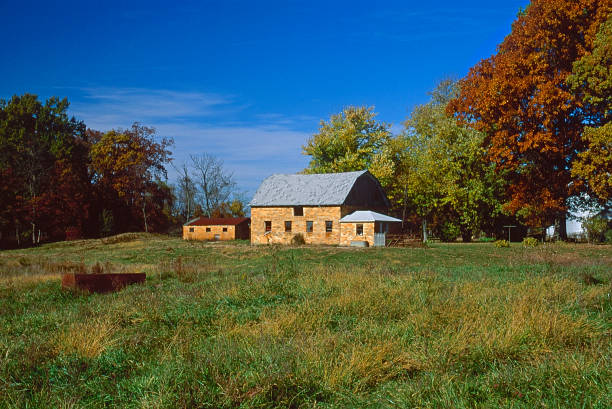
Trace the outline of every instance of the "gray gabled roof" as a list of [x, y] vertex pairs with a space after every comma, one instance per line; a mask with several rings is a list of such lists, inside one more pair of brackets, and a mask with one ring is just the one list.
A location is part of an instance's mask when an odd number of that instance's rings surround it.
[[366, 170], [353, 172], [318, 174], [274, 174], [265, 179], [258, 189], [250, 203], [251, 206], [294, 206], [298, 205], [309, 206], [340, 205], [344, 203], [357, 179], [368, 171]]

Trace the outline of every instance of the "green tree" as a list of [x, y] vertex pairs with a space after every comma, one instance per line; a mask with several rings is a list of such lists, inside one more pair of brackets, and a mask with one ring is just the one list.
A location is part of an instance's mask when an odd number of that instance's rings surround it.
[[0, 215], [0, 231], [15, 231], [18, 243], [23, 232], [28, 232], [33, 244], [38, 243], [42, 237], [62, 238], [67, 227], [75, 227], [80, 229], [88, 213], [91, 187], [87, 169], [88, 159], [87, 155], [88, 145], [83, 122], [67, 116], [68, 100], [52, 97], [42, 104], [36, 95], [25, 94], [21, 96], [14, 96], [8, 101], [0, 100], [0, 172], [6, 178], [0, 205], [5, 216]]
[[585, 128], [582, 137], [585, 143], [586, 147], [585, 151], [579, 153], [572, 169], [572, 175], [578, 178], [586, 187], [588, 193], [591, 198], [596, 198], [600, 204], [605, 204], [612, 199], [612, 121], [598, 128]]
[[572, 176], [578, 178], [591, 198], [597, 199], [600, 204], [605, 204], [612, 199], [612, 52], [612, 15], [600, 26], [595, 40], [593, 50], [574, 63], [572, 72], [567, 81], [573, 92], [583, 100], [584, 110], [588, 115], [587, 120], [589, 127], [585, 128], [582, 137], [586, 149], [578, 154], [572, 168]]
[[582, 225], [583, 229], [587, 232], [588, 240], [594, 243], [599, 242], [603, 242], [605, 239], [605, 234], [608, 229], [608, 221], [604, 218], [597, 215], [592, 216], [584, 218], [582, 221]]
[[456, 94], [456, 86], [453, 80], [444, 80], [432, 91], [430, 103], [416, 107], [404, 124], [405, 129], [402, 135], [405, 142], [407, 154], [404, 159], [403, 173], [399, 178], [404, 188], [407, 206], [422, 218], [424, 235], [426, 240], [427, 221], [436, 221], [445, 232], [455, 231], [452, 226], [457, 225], [464, 240], [469, 241], [473, 233], [492, 224], [495, 217], [501, 213], [499, 197], [503, 191], [503, 181], [494, 172], [494, 166], [485, 160], [484, 135], [476, 130], [460, 125], [455, 118], [447, 114], [446, 109], [448, 103]]
[[348, 106], [341, 113], [331, 116], [329, 121], [321, 121], [318, 133], [312, 136], [303, 147], [303, 153], [312, 157], [309, 166], [304, 172], [311, 173], [327, 173], [353, 171], [367, 169], [384, 183], [393, 173], [393, 164], [389, 156], [390, 152], [386, 149], [391, 138], [390, 125], [376, 120], [376, 114], [373, 107], [362, 107]]

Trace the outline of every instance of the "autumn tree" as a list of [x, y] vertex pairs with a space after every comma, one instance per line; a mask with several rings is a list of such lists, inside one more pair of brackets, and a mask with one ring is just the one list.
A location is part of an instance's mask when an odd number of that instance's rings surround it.
[[478, 63], [460, 83], [460, 94], [449, 104], [449, 110], [467, 124], [484, 133], [488, 157], [495, 163], [499, 172], [504, 172], [510, 184], [508, 190], [509, 196], [504, 206], [507, 212], [517, 215], [531, 225], [548, 225], [555, 220], [561, 220], [561, 236], [565, 236], [565, 217], [568, 207], [567, 199], [579, 188], [579, 180], [570, 172], [576, 157], [584, 148], [582, 133], [586, 119], [593, 115], [567, 83], [568, 76], [572, 73], [573, 63], [587, 54], [593, 47], [598, 26], [610, 15], [612, 4], [607, 0], [534, 0], [513, 24], [512, 31], [500, 45], [496, 54]]
[[366, 169], [379, 178], [384, 186], [393, 172], [391, 168], [393, 164], [389, 156], [388, 143], [391, 138], [390, 125], [376, 120], [376, 114], [373, 107], [362, 107], [348, 106], [341, 113], [331, 116], [329, 121], [321, 121], [318, 133], [314, 134], [303, 147], [303, 153], [311, 157], [309, 165], [305, 172], [310, 173], [328, 173], [354, 171]]
[[[103, 134], [91, 147], [91, 164], [95, 182], [100, 188], [106, 204], [113, 211], [114, 224], [123, 230], [141, 228], [149, 232], [150, 216], [151, 211], [158, 213], [160, 208], [166, 207], [169, 190], [164, 187], [167, 174], [164, 165], [171, 161], [169, 148], [173, 143], [172, 139], [166, 138], [157, 138], [155, 129], [144, 126], [138, 123], [134, 123], [131, 128], [112, 130]], [[142, 224], [138, 226], [134, 224], [133, 220], [141, 220]]]
[[90, 182], [87, 171], [87, 155], [88, 145], [85, 133], [85, 126], [82, 122], [68, 116], [67, 111], [69, 104], [67, 100], [53, 97], [42, 104], [35, 95], [25, 94], [21, 96], [14, 96], [8, 101], [0, 101], [0, 173], [3, 177], [0, 208], [0, 231], [14, 230], [18, 244], [24, 231], [29, 233], [33, 244], [39, 243], [42, 237], [63, 238], [67, 227], [81, 229], [89, 209]]
[[235, 197], [233, 200], [220, 203], [211, 213], [210, 217], [217, 218], [244, 217], [245, 215], [244, 204], [242, 200]]
[[245, 206], [244, 201], [238, 198], [234, 198], [231, 202], [229, 206], [229, 209], [233, 217], [244, 217], [245, 215]]

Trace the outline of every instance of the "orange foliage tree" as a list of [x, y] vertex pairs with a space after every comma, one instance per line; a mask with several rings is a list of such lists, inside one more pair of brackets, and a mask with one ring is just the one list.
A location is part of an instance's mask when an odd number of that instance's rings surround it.
[[[121, 230], [144, 228], [148, 233], [150, 221], [150, 212], [161, 213], [159, 209], [152, 208], [152, 206], [163, 207], [170, 198], [171, 194], [165, 185], [166, 171], [164, 165], [171, 161], [171, 153], [168, 148], [173, 144], [173, 140], [169, 138], [162, 138], [157, 142], [155, 129], [144, 126], [135, 122], [130, 129], [111, 130], [103, 134], [93, 131], [89, 133], [97, 139], [93, 144], [90, 153], [92, 170], [94, 174], [94, 181], [102, 192], [103, 199], [113, 213], [114, 222], [119, 225]], [[142, 218], [142, 226], [135, 225], [133, 221], [138, 219], [139, 213]], [[159, 199], [156, 203], [155, 198]]]
[[578, 153], [585, 149], [581, 135], [587, 118], [593, 116], [589, 109], [565, 82], [572, 71], [572, 65], [592, 49], [598, 28], [612, 10], [610, 0], [533, 0], [529, 7], [521, 13], [513, 24], [511, 33], [499, 46], [496, 54], [478, 63], [460, 83], [461, 92], [447, 107], [457, 117], [486, 134], [485, 142], [489, 157], [499, 169], [508, 172], [510, 185], [505, 206], [506, 212], [519, 216], [529, 225], [546, 225], [555, 220], [564, 220], [567, 209], [567, 198], [578, 192], [579, 185], [571, 173], [572, 164]]

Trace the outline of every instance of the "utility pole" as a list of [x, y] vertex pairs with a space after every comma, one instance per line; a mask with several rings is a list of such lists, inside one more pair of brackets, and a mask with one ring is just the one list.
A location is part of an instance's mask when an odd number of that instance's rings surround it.
[[503, 226], [504, 228], [508, 228], [508, 241], [510, 244], [511, 238], [511, 228], [514, 228], [518, 226], [508, 225], [510, 226]]

